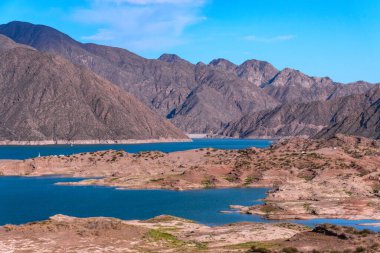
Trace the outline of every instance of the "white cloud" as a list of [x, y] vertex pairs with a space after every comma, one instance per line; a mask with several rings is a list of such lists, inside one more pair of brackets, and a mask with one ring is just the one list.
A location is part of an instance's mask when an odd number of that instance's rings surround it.
[[292, 35], [281, 35], [273, 37], [262, 37], [253, 35], [249, 35], [242, 38], [245, 39], [243, 40], [258, 42], [269, 43], [276, 42], [293, 40], [296, 36]]
[[147, 50], [163, 50], [178, 44], [184, 43], [183, 34], [184, 30], [190, 25], [198, 23], [205, 19], [200, 14], [202, 7], [205, 4], [205, 0], [123, 0], [92, 0], [89, 8], [85, 9], [77, 9], [73, 14], [74, 19], [82, 23], [99, 27], [98, 31], [94, 34], [88, 34], [81, 39], [93, 42], [103, 42], [111, 45], [123, 47], [136, 51]]

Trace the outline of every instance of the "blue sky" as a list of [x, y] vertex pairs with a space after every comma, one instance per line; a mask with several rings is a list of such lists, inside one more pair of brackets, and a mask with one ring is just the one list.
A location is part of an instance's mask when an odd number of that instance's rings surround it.
[[239, 64], [248, 59], [257, 59], [269, 61], [277, 68], [291, 67], [315, 76], [331, 76], [335, 81], [346, 82], [361, 80], [380, 83], [380, 1], [376, 0], [205, 0], [31, 0], [2, 0], [0, 4], [1, 17], [0, 22], [5, 23], [15, 20], [26, 21], [52, 26], [83, 42], [91, 42], [122, 47], [149, 58], [155, 58], [165, 52], [175, 53], [192, 62], [202, 61], [206, 63], [215, 58], [225, 58]]

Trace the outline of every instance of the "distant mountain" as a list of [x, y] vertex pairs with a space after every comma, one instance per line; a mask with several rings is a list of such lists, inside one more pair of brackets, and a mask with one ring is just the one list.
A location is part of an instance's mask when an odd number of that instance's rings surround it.
[[308, 102], [318, 100], [326, 100], [337, 97], [366, 92], [372, 85], [363, 82], [347, 85], [336, 83], [328, 78], [316, 78], [307, 76], [296, 70], [286, 69], [279, 71], [268, 62], [253, 60], [247, 61], [240, 65], [236, 65], [224, 59], [214, 60], [207, 65], [202, 63], [194, 65], [176, 55], [165, 54], [156, 60], [146, 59], [123, 49], [97, 45], [79, 43], [68, 36], [50, 27], [21, 22], [13, 22], [0, 26], [0, 34], [4, 34], [19, 43], [25, 44], [44, 52], [59, 54], [76, 64], [84, 66], [117, 85], [128, 91], [162, 116], [166, 117], [183, 130], [190, 133], [203, 133], [216, 132], [230, 122], [238, 120], [248, 113], [260, 111], [273, 108], [281, 104], [291, 102]]
[[281, 71], [278, 70], [269, 63], [264, 61], [252, 60], [247, 61], [238, 66], [224, 59], [218, 59], [212, 61], [209, 65], [217, 69], [222, 70], [235, 75], [250, 82], [256, 86], [260, 87], [268, 94], [280, 103], [297, 102], [307, 102], [321, 100], [327, 100], [336, 97], [346, 96], [346, 95], [363, 93], [373, 86], [369, 83], [361, 81], [348, 84], [337, 83], [327, 77], [321, 78], [308, 76], [297, 70], [286, 68]]
[[362, 108], [358, 107], [352, 114], [348, 115], [341, 120], [335, 123], [331, 124], [327, 127], [320, 131], [315, 137], [318, 138], [329, 138], [339, 133], [350, 135], [369, 137], [368, 138], [380, 139], [380, 86], [376, 87], [369, 92], [363, 98], [370, 102], [370, 106]]
[[210, 62], [209, 66], [231, 73], [233, 73], [240, 78], [248, 81], [258, 87], [268, 83], [272, 79], [276, 76], [279, 72], [274, 66], [267, 62], [263, 61], [253, 60], [249, 60], [240, 65], [236, 65], [224, 59], [218, 59]]
[[247, 114], [239, 120], [228, 124], [220, 133], [227, 136], [244, 138], [265, 137], [309, 136], [324, 137], [332, 136], [338, 133], [363, 136], [373, 138], [380, 138], [380, 119], [379, 115], [380, 93], [380, 84], [363, 94], [356, 94], [343, 97], [337, 97], [329, 100], [308, 102], [309, 103], [289, 103], [281, 105], [273, 109]]
[[0, 64], [0, 141], [93, 141], [141, 139], [155, 139], [162, 138], [185, 139], [186, 137], [181, 131], [165, 120], [160, 118], [143, 104], [125, 91], [84, 68], [75, 65], [60, 56], [43, 53], [31, 48], [17, 44], [4, 36], [0, 36], [0, 58], [3, 59]]

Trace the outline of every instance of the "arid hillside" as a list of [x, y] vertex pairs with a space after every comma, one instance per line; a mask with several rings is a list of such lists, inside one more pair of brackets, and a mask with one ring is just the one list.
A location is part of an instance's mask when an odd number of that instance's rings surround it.
[[108, 142], [129, 140], [168, 139], [188, 139], [183, 133], [166, 120], [161, 118], [132, 96], [125, 91], [82, 67], [78, 67], [60, 56], [43, 53], [31, 48], [17, 44], [2, 35], [0, 39], [0, 59], [6, 59], [0, 65], [0, 141], [19, 141], [23, 142], [34, 141], [59, 141], [68, 142], [79, 141]]

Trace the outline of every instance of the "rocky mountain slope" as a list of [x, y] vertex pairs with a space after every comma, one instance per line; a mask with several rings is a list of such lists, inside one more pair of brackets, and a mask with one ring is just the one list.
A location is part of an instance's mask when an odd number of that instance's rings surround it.
[[50, 27], [20, 22], [12, 22], [0, 27], [0, 34], [4, 34], [17, 42], [31, 46], [41, 51], [58, 54], [68, 59], [73, 63], [84, 66], [128, 91], [162, 116], [166, 117], [183, 130], [192, 133], [215, 133], [229, 122], [238, 120], [248, 113], [270, 109], [286, 102], [308, 102], [318, 100], [326, 100], [351, 94], [363, 93], [371, 87], [369, 83], [362, 82], [346, 85], [336, 83], [328, 78], [316, 78], [305, 75], [298, 71], [290, 69], [278, 70], [265, 61], [250, 60], [238, 66], [224, 59], [214, 60], [207, 65], [202, 63], [192, 64], [175, 55], [165, 54], [156, 60], [146, 59], [123, 49], [97, 45], [79, 43], [68, 36]]
[[132, 96], [111, 83], [82, 67], [78, 67], [60, 56], [43, 53], [25, 46], [21, 46], [2, 36], [0, 40], [0, 58], [4, 60], [0, 64], [0, 141], [61, 141], [65, 142], [76, 141], [95, 141], [103, 142], [109, 140], [151, 139], [165, 138], [172, 139], [186, 139], [183, 133], [165, 120], [161, 118]]
[[380, 98], [380, 86], [378, 85], [363, 94], [358, 94], [335, 98], [325, 101], [315, 101], [307, 103], [287, 103], [270, 110], [266, 110], [245, 115], [242, 119], [228, 124], [221, 132], [221, 134], [233, 137], [241, 137], [245, 138], [252, 137], [275, 137], [298, 136], [313, 136], [317, 134], [317, 137], [332, 136], [337, 133], [357, 135], [373, 138], [380, 138], [380, 132], [379, 108]]
[[235, 75], [242, 79], [246, 80], [262, 89], [279, 103], [300, 102], [307, 102], [321, 100], [328, 100], [336, 97], [340, 97], [352, 94], [359, 94], [364, 92], [372, 87], [369, 83], [361, 81], [348, 84], [343, 84], [335, 82], [327, 77], [320, 78], [318, 77], [310, 77], [297, 70], [286, 68], [280, 71], [268, 62], [255, 60], [249, 60], [238, 66], [224, 59], [219, 59], [211, 62], [209, 65], [217, 69], [222, 70]]
[[341, 133], [351, 135], [362, 136], [371, 138], [380, 139], [380, 85], [376, 88], [371, 90], [364, 99], [370, 102], [370, 106], [362, 109], [360, 107], [351, 114], [346, 116], [341, 120], [335, 123], [331, 124], [327, 127], [318, 133], [315, 137], [320, 138], [328, 138], [337, 134], [337, 133]]

